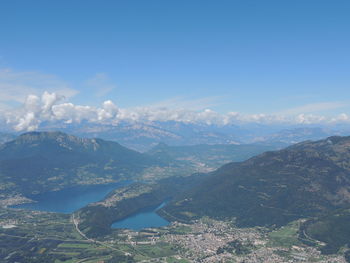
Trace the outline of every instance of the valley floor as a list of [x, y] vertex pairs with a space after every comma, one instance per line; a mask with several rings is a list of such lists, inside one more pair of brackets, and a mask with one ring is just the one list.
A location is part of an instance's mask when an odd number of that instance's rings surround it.
[[281, 228], [273, 230], [264, 228], [237, 228], [230, 222], [216, 221], [206, 217], [188, 224], [175, 222], [166, 227], [147, 229], [142, 231], [116, 230], [109, 235], [96, 239], [86, 237], [79, 229], [79, 219], [71, 215], [10, 209], [0, 209], [0, 262], [42, 262], [65, 263], [130, 262], [162, 262], [167, 263], [206, 262], [329, 262], [346, 263], [343, 252], [336, 255], [322, 255], [317, 246], [308, 246], [300, 240], [298, 233], [301, 220], [293, 222]]

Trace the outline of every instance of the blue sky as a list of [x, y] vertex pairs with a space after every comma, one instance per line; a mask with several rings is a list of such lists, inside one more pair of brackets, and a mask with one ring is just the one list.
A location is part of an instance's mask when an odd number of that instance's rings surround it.
[[309, 113], [327, 116], [350, 112], [350, 90], [350, 2], [343, 0], [327, 1], [321, 0], [265, 1], [222, 0], [218, 1], [194, 0], [167, 1], [163, 0], [93, 1], [39, 1], [3, 0], [0, 9], [0, 55], [0, 105], [6, 106], [19, 104], [28, 93], [57, 92], [69, 96], [69, 101], [76, 104], [96, 106], [109, 99], [122, 108], [127, 108], [157, 105], [188, 108], [195, 110], [208, 108], [221, 113], [232, 111], [248, 114], [290, 114]]

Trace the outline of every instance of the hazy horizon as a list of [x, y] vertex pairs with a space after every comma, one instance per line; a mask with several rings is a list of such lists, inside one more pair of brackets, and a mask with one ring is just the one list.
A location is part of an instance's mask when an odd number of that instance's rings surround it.
[[42, 123], [78, 123], [82, 122], [117, 125], [121, 121], [141, 122], [170, 121], [223, 125], [256, 123], [270, 125], [325, 125], [346, 124], [350, 122], [348, 63], [350, 59], [349, 47], [350, 5], [348, 1], [247, 1], [183, 1], [169, 2], [154, 0], [148, 1], [106, 1], [102, 4], [90, 1], [31, 2], [17, 1], [3, 1], [0, 16], [1, 27], [0, 60], [0, 120], [6, 129], [18, 131], [37, 130]]

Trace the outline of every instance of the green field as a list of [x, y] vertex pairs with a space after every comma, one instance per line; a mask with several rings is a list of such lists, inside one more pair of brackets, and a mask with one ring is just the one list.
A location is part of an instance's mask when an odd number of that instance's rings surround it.
[[301, 243], [298, 239], [299, 221], [294, 221], [285, 226], [282, 227], [270, 233], [269, 234], [269, 245], [272, 246], [278, 246], [287, 247], [289, 248], [294, 245], [300, 245]]

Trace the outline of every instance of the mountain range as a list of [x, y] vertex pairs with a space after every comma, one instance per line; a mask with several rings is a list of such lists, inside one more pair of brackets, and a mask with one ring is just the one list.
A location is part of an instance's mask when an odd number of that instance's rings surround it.
[[[319, 141], [305, 141], [277, 151], [275, 146], [261, 144], [239, 145], [211, 145], [171, 146], [161, 143], [144, 154], [129, 149], [115, 142], [99, 139], [81, 138], [60, 132], [30, 132], [21, 135], [13, 140], [0, 145], [0, 197], [17, 194], [27, 197], [40, 193], [59, 190], [76, 185], [102, 184], [140, 177], [146, 171], [156, 174], [157, 169], [162, 169], [166, 172], [175, 169], [177, 177], [162, 178], [156, 176], [151, 184], [131, 186], [131, 192], [138, 188], [141, 194], [136, 198], [104, 208], [100, 203], [81, 209], [86, 229], [90, 229], [95, 236], [100, 228], [107, 234], [111, 222], [149, 205], [159, 204], [165, 198], [172, 198], [158, 213], [169, 220], [186, 222], [206, 216], [213, 218], [234, 221], [237, 226], [242, 227], [264, 226], [277, 227], [285, 225], [293, 220], [304, 219], [300, 235], [325, 242], [324, 252], [335, 253], [341, 247], [350, 242], [348, 238], [350, 198], [350, 137], [333, 136]], [[223, 163], [227, 163], [218, 169], [206, 174], [199, 174], [189, 177], [190, 173], [203, 165], [211, 170]], [[89, 222], [101, 218], [96, 212], [108, 215], [107, 220], [97, 228], [92, 228]], [[143, 190], [147, 188], [147, 199], [143, 200]], [[115, 198], [112, 192], [106, 200]], [[118, 211], [120, 205], [124, 207], [125, 211]]]
[[118, 181], [140, 179], [157, 180], [163, 177], [175, 176], [188, 176], [195, 172], [204, 172], [213, 170], [225, 163], [235, 160], [244, 160], [258, 154], [276, 147], [261, 145], [205, 145], [178, 147], [161, 144], [144, 154], [127, 148], [116, 142], [93, 138], [81, 138], [61, 132], [29, 132], [21, 135], [10, 141], [0, 145], [0, 180], [1, 184], [0, 195], [2, 199], [9, 195], [18, 194], [26, 196], [65, 188], [77, 185], [105, 184]]
[[300, 125], [278, 125], [250, 124], [239, 124], [235, 125], [231, 124], [222, 125], [207, 123], [181, 122], [171, 121], [150, 121], [146, 122], [138, 121], [120, 121], [114, 125], [108, 124], [95, 124], [84, 121], [78, 124], [58, 123], [42, 123], [39, 130], [42, 131], [54, 131], [58, 130], [81, 137], [92, 138], [101, 138], [107, 140], [116, 141], [122, 145], [135, 150], [143, 152], [147, 151], [154, 147], [161, 142], [171, 146], [177, 146], [207, 144], [255, 144], [259, 143], [272, 145], [285, 146], [307, 140], [317, 140], [334, 135], [345, 135], [349, 133], [349, 128], [345, 126], [328, 126], [322, 125], [316, 126], [304, 124]]
[[187, 221], [205, 216], [221, 219], [235, 219], [237, 225], [242, 227], [253, 226], [281, 226], [293, 220], [313, 216], [318, 216], [333, 210], [350, 206], [350, 137], [339, 137], [335, 136], [319, 141], [306, 141], [278, 151], [267, 152], [245, 161], [226, 164], [214, 172], [201, 184], [191, 189], [171, 202], [163, 209], [165, 213], [171, 215], [179, 220]]

